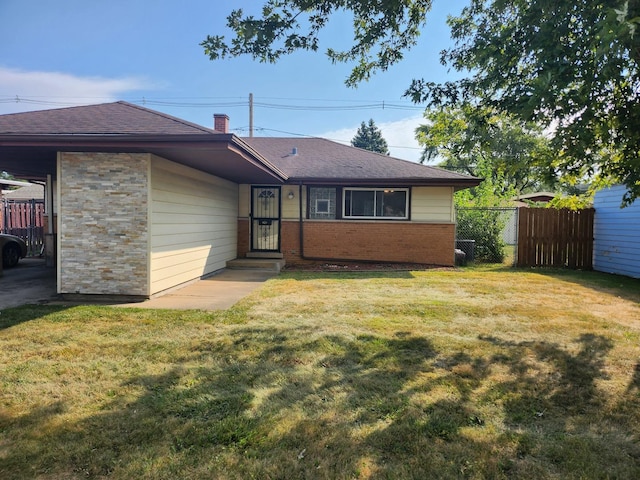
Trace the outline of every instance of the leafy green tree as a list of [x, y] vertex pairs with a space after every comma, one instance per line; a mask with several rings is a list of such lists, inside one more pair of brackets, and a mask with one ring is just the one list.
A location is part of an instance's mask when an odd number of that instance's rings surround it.
[[409, 92], [414, 100], [442, 104], [455, 104], [470, 100], [508, 112], [527, 122], [532, 121], [545, 126], [553, 132], [553, 147], [558, 152], [559, 166], [568, 174], [576, 178], [597, 174], [624, 182], [629, 189], [624, 200], [628, 203], [640, 194], [640, 32], [635, 31], [640, 19], [640, 0], [584, 0], [568, 1], [546, 0], [471, 0], [460, 16], [449, 20], [456, 46], [442, 53], [442, 61], [458, 70], [472, 72], [465, 80], [438, 85], [429, 82], [414, 81]]
[[425, 117], [428, 123], [419, 127], [415, 132], [419, 143], [424, 146], [423, 161], [439, 157], [444, 160], [439, 164], [444, 168], [476, 176], [486, 175], [484, 179], [490, 179], [496, 195], [501, 196], [508, 192], [516, 194], [535, 190], [552, 188], [555, 182], [554, 156], [549, 145], [549, 141], [535, 124], [527, 124], [513, 117], [490, 108], [465, 104], [459, 107], [449, 107], [427, 110]]
[[371, 118], [368, 123], [362, 122], [351, 142], [352, 146], [387, 155], [389, 155], [388, 145], [385, 139], [383, 138], [381, 130], [376, 126], [374, 121]]
[[[459, 17], [449, 19], [456, 47], [442, 53], [442, 61], [456, 70], [470, 72], [466, 79], [439, 85], [423, 80], [414, 80], [406, 93], [415, 101], [434, 104], [476, 102], [508, 112], [526, 121], [533, 121], [554, 132], [553, 143], [564, 172], [579, 178], [597, 173], [623, 181], [629, 189], [625, 197], [628, 203], [640, 194], [640, 55], [640, 0], [472, 0]], [[353, 42], [343, 51], [327, 49], [326, 54], [334, 62], [350, 62], [354, 65], [346, 84], [353, 86], [380, 70], [385, 70], [403, 58], [403, 52], [416, 44], [431, 4], [430, 0], [264, 0], [260, 17], [244, 16], [243, 10], [233, 10], [226, 20], [235, 36], [228, 42], [223, 35], [210, 35], [200, 44], [211, 59], [247, 54], [263, 62], [276, 62], [281, 56], [300, 50], [319, 50], [319, 34], [336, 12], [353, 13]]]
[[551, 200], [544, 205], [545, 208], [551, 208], [560, 209], [565, 208], [571, 210], [576, 210], [588, 208], [593, 206], [593, 195], [589, 193], [579, 195], [572, 195], [564, 197], [557, 197]]
[[364, 80], [369, 79], [372, 73], [378, 70], [385, 70], [402, 59], [404, 51], [415, 45], [426, 20], [426, 15], [431, 7], [431, 0], [335, 0], [264, 0], [260, 18], [250, 15], [245, 15], [242, 9], [233, 10], [227, 18], [227, 25], [236, 35], [230, 42], [222, 35], [208, 35], [201, 45], [211, 60], [248, 54], [254, 59], [263, 62], [274, 63], [280, 58], [297, 50], [317, 51], [320, 45], [319, 33], [328, 23], [333, 14], [343, 11], [351, 12], [353, 16], [353, 41], [351, 47], [341, 51], [328, 48], [325, 53], [332, 62], [354, 62], [354, 67], [346, 82], [352, 87]]

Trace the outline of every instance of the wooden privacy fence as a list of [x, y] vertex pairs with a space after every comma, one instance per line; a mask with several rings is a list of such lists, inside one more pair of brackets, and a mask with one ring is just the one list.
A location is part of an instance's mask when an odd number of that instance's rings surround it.
[[43, 200], [12, 200], [2, 199], [1, 218], [1, 232], [18, 236], [24, 239], [27, 244], [29, 256], [39, 255], [43, 249], [44, 243], [44, 211], [45, 209]]
[[538, 208], [520, 208], [519, 212], [517, 266], [524, 267], [565, 267], [579, 269], [592, 269], [594, 209], [583, 209], [575, 211], [564, 209]]

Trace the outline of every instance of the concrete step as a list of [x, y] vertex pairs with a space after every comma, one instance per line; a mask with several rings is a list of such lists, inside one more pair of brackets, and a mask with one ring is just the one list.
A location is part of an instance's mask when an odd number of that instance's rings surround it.
[[238, 258], [233, 260], [227, 261], [226, 266], [228, 269], [237, 270], [248, 270], [278, 272], [285, 266], [285, 259], [244, 258]]
[[270, 260], [279, 259], [283, 259], [284, 257], [282, 253], [276, 252], [248, 252], [245, 256], [246, 258], [257, 259], [272, 259]]

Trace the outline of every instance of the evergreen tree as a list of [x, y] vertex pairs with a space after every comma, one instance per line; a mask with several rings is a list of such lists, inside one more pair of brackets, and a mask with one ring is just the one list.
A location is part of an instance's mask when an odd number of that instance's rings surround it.
[[372, 151], [383, 154], [389, 155], [388, 145], [385, 139], [384, 139], [380, 130], [371, 118], [368, 123], [362, 122], [356, 134], [351, 141], [352, 146]]

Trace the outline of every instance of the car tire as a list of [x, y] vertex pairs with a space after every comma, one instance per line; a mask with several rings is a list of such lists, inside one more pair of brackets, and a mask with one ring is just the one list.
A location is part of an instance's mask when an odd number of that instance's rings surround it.
[[18, 263], [21, 254], [19, 246], [14, 243], [9, 243], [4, 246], [2, 254], [3, 268], [8, 268], [15, 267]]

